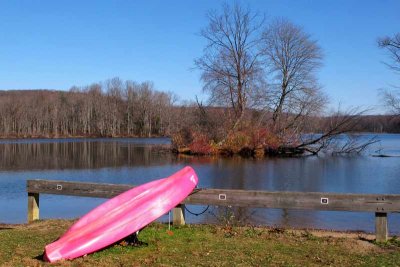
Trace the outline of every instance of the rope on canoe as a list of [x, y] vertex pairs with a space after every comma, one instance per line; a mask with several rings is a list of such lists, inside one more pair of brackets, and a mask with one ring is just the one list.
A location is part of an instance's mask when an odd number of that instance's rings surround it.
[[203, 211], [199, 213], [195, 213], [189, 210], [186, 206], [185, 204], [185, 210], [191, 214], [195, 216], [198, 216], [203, 214], [209, 209], [210, 205], [207, 206]]

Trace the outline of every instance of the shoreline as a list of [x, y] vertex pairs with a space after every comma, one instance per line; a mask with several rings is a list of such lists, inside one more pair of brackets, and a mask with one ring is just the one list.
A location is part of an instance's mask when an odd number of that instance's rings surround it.
[[[263, 225], [252, 225], [246, 224], [244, 225], [236, 225], [231, 227], [244, 228], [248, 228], [261, 229], [270, 231], [281, 232], [293, 233], [294, 234], [309, 233], [319, 237], [351, 238], [357, 238], [361, 237], [366, 240], [372, 241], [376, 238], [374, 233], [361, 230], [342, 230], [328, 229], [310, 228], [282, 227]], [[5, 229], [28, 228], [33, 225], [42, 223], [43, 222], [58, 221], [62, 222], [73, 223], [80, 218], [74, 219], [43, 219], [36, 221], [32, 223], [0, 223], [0, 230]], [[221, 224], [201, 223], [195, 223], [191, 224], [186, 224], [186, 226], [196, 226], [219, 227], [225, 227]], [[152, 224], [168, 225], [168, 223], [153, 222]], [[388, 239], [395, 237], [400, 237], [400, 233], [399, 235], [390, 235]]]
[[[125, 138], [135, 138], [140, 139], [163, 138], [171, 138], [171, 136], [161, 136], [156, 135], [148, 137], [133, 135], [121, 135], [111, 136], [89, 135], [74, 135], [76, 136], [69, 135], [45, 136], [47, 135], [19, 136], [12, 135], [8, 136], [4, 136], [0, 135], [0, 140], [18, 140], [41, 139], [102, 139]], [[374, 132], [354, 132], [356, 133], [351, 133], [349, 134], [360, 135], [400, 135], [400, 132], [378, 132], [380, 133]], [[312, 134], [317, 135], [321, 133], [305, 133], [303, 134], [308, 135]]]
[[92, 135], [88, 136], [82, 135], [79, 135], [75, 136], [28, 136], [30, 137], [22, 136], [0, 136], [0, 140], [31, 140], [36, 139], [40, 140], [45, 139], [53, 140], [60, 139], [60, 140], [67, 139], [114, 139], [123, 138], [142, 139], [163, 138], [171, 138], [168, 136], [156, 136], [146, 137], [129, 135], [111, 136], [94, 136]]
[[[353, 266], [357, 265], [378, 266], [396, 266], [400, 259], [400, 242], [395, 238], [383, 243], [376, 243], [371, 235], [360, 233], [340, 233], [333, 231], [280, 229], [281, 228], [222, 225], [187, 225], [168, 228], [168, 224], [152, 223], [139, 233], [139, 240], [145, 242], [147, 246], [133, 247], [117, 243], [95, 253], [72, 260], [65, 260], [57, 262], [57, 266], [189, 266], [230, 266], [234, 265], [259, 266]], [[62, 235], [72, 224], [73, 220], [44, 220], [28, 224], [10, 225], [4, 224], [0, 226], [0, 266], [53, 266], [41, 259], [44, 247]]]

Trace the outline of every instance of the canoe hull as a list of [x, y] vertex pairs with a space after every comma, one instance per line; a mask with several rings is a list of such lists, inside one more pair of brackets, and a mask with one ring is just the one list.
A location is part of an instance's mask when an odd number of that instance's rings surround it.
[[123, 193], [107, 201], [91, 211], [79, 220], [63, 235], [56, 241], [46, 246], [44, 256], [47, 261], [54, 262], [63, 259], [73, 259], [99, 250], [112, 244], [141, 229], [150, 223], [163, 215], [183, 201], [192, 191], [198, 183], [197, 175], [191, 167], [186, 167], [167, 178], [162, 179], [150, 182], [134, 188]]

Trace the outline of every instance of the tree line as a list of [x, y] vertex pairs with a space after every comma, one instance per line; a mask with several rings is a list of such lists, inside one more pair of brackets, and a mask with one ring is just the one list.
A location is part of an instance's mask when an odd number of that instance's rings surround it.
[[[215, 132], [221, 136], [225, 134], [225, 129], [221, 127], [222, 118], [232, 111], [228, 108], [204, 107], [195, 102], [189, 102], [178, 104], [173, 94], [155, 90], [152, 82], [137, 83], [129, 81], [125, 82], [118, 78], [114, 78], [104, 83], [96, 83], [82, 87], [72, 87], [69, 91], [53, 90], [18, 90], [0, 91], [0, 134], [1, 138], [12, 137], [75, 137], [80, 136], [99, 137], [136, 136], [142, 137], [159, 136], [171, 136], [185, 128], [199, 125], [210, 126], [209, 133]], [[354, 131], [360, 132], [383, 132], [396, 133], [400, 132], [400, 118], [395, 115], [366, 115], [361, 117]], [[310, 123], [305, 127], [303, 132], [323, 132], [328, 130], [333, 117], [321, 115], [307, 118]], [[273, 112], [266, 114], [259, 110], [253, 109], [248, 111], [249, 119], [254, 118], [265, 117], [272, 120]]]
[[119, 78], [114, 78], [103, 82], [81, 87], [74, 86], [68, 91], [42, 90], [30, 90], [0, 91], [0, 136], [5, 137], [57, 137], [80, 136], [106, 137], [127, 136], [138, 136], [145, 137], [170, 135], [174, 113], [172, 110], [175, 99], [173, 94], [155, 90], [152, 82], [139, 83], [131, 81], [124, 82]]

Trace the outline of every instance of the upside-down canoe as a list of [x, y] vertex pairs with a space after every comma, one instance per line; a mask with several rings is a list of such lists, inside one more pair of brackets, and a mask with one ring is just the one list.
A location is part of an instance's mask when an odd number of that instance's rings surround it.
[[72, 259], [97, 251], [123, 239], [131, 234], [136, 232], [163, 215], [183, 201], [192, 191], [198, 183], [198, 178], [192, 167], [186, 167], [169, 177], [153, 181], [131, 189], [107, 201], [94, 209], [85, 215], [69, 228], [67, 232], [54, 242], [45, 247], [44, 259], [50, 262], [54, 262], [63, 259]]

